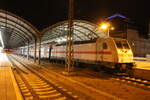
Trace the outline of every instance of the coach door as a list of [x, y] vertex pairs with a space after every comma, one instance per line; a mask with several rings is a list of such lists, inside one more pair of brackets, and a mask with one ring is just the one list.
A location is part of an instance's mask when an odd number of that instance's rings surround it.
[[103, 51], [102, 44], [101, 42], [103, 41], [99, 40], [101, 39], [97, 40], [96, 49], [97, 47], [97, 61], [100, 62], [98, 61], [103, 61], [103, 56], [101, 52]]
[[51, 59], [51, 56], [52, 46], [49, 46], [49, 63]]

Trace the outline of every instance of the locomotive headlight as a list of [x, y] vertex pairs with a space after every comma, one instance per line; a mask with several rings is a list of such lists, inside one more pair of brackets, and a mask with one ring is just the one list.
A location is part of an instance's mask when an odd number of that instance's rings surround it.
[[121, 59], [119, 59], [119, 62], [121, 62]]
[[124, 62], [122, 61], [124, 60], [119, 58], [119, 62]]

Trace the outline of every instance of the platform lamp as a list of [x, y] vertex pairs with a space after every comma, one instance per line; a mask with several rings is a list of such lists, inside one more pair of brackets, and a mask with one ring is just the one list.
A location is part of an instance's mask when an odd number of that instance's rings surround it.
[[114, 30], [115, 29], [110, 23], [106, 22], [102, 22], [99, 26], [99, 29], [104, 31], [105, 33], [106, 31], [108, 38], [110, 35], [110, 30]]

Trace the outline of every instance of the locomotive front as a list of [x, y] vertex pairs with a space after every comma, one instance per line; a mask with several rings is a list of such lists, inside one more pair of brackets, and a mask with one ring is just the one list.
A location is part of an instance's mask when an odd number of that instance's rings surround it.
[[117, 55], [117, 60], [119, 68], [126, 69], [132, 69], [133, 65], [134, 67], [133, 57], [133, 53], [131, 48], [127, 40], [125, 39], [119, 39], [118, 38], [114, 39], [114, 40], [117, 53], [116, 57]]

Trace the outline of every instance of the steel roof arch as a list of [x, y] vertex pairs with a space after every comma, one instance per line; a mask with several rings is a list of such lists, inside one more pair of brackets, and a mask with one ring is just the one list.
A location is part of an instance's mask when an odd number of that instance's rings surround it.
[[[21, 37], [17, 39], [20, 39], [20, 41], [24, 42], [26, 41], [24, 40], [30, 40], [25, 42], [28, 42], [33, 42], [35, 38], [36, 39], [40, 38], [41, 35], [39, 30], [27, 21], [20, 17], [10, 12], [3, 10], [0, 9], [0, 28], [2, 31], [2, 27], [7, 29], [4, 30], [14, 30], [12, 31], [13, 33], [11, 34], [15, 35], [22, 34], [18, 36], [15, 37]], [[14, 35], [12, 39], [9, 39], [11, 42], [13, 38], [15, 38]], [[16, 48], [18, 44], [17, 43], [16, 41], [16, 45], [14, 44], [15, 46]], [[15, 43], [15, 41], [13, 42]], [[17, 33], [19, 34], [16, 34]]]
[[[13, 29], [14, 30], [14, 28], [12, 27], [17, 27], [11, 24], [7, 24], [7, 26], [3, 25], [4, 23], [5, 25], [5, 22], [1, 22], [0, 20], [0, 25], [1, 27], [5, 27], [9, 29]], [[15, 29], [16, 32], [18, 32], [31, 39], [33, 39], [33, 37], [32, 36], [27, 34], [22, 34], [27, 32], [25, 32], [21, 29], [17, 28], [18, 29]]]
[[[13, 17], [20, 20], [17, 21], [21, 21], [26, 24], [23, 25], [27, 25], [27, 28], [28, 26], [32, 28], [36, 33], [35, 35], [38, 35], [36, 34], [40, 35], [40, 33], [38, 29], [31, 24], [31, 23], [24, 19], [10, 12], [0, 9], [0, 13], [7, 14], [5, 15], [10, 15], [10, 17]], [[21, 23], [17, 22], [13, 21], [17, 24], [19, 24]], [[5, 18], [8, 18], [8, 17], [5, 16]], [[9, 19], [7, 19], [7, 20], [8, 20]], [[25, 28], [25, 27], [24, 26], [24, 28]]]
[[[108, 36], [104, 33], [106, 32], [101, 31], [98, 29], [98, 25], [95, 24], [88, 21], [82, 20], [73, 20], [74, 30], [74, 34], [78, 39], [74, 41], [77, 41], [89, 40], [100, 37], [106, 37]], [[66, 21], [62, 21], [52, 25], [46, 28], [41, 32], [42, 34], [42, 41], [48, 41], [48, 42], [57, 40], [57, 37], [60, 38], [64, 38], [62, 37], [64, 36], [65, 39], [65, 35], [66, 37], [68, 31], [66, 30], [68, 30], [67, 25], [68, 27], [68, 20], [64, 20]], [[59, 31], [57, 34], [52, 31], [56, 29], [58, 29]], [[84, 37], [81, 37], [81, 33], [84, 36]], [[60, 34], [60, 32], [61, 30], [62, 34]], [[61, 35], [63, 35], [63, 36], [61, 37]], [[85, 36], [87, 38], [84, 38]], [[49, 41], [48, 39], [49, 37]]]

